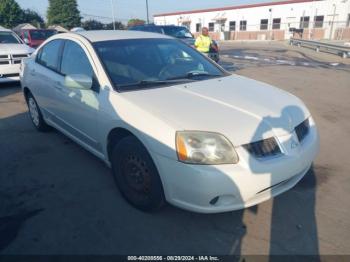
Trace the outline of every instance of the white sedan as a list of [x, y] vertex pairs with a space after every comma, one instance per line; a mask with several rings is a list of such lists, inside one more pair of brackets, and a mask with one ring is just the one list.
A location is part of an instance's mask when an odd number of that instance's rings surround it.
[[56, 128], [111, 166], [116, 183], [125, 199], [140, 210], [151, 211], [159, 209], [167, 202], [190, 211], [212, 213], [236, 210], [255, 205], [290, 189], [306, 174], [318, 152], [319, 138], [315, 123], [308, 110], [300, 99], [275, 87], [244, 77], [230, 74], [209, 59], [187, 45], [168, 36], [134, 31], [87, 31], [55, 35], [48, 40], [22, 65], [21, 82], [33, 124], [40, 131], [45, 131], [52, 127]]

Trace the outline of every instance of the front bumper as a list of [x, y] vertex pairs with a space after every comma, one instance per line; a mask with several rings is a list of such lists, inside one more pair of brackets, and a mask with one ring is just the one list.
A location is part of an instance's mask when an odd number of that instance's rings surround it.
[[295, 137], [295, 132], [287, 137], [277, 138], [284, 153], [283, 156], [261, 161], [254, 158], [242, 147], [235, 148], [240, 157], [239, 163], [235, 165], [222, 165], [214, 166], [192, 165], [185, 164], [163, 156], [157, 155], [154, 157], [162, 179], [166, 198], [169, 203], [184, 209], [196, 212], [205, 213], [214, 213], [231, 211], [241, 209], [258, 204], [282, 193], [293, 187], [300, 181], [310, 168], [319, 150], [319, 137], [316, 127], [312, 126], [308, 135], [298, 148], [291, 149], [290, 145]]
[[6, 65], [1, 65], [0, 68], [0, 83], [6, 82], [19, 81], [20, 79], [20, 64], [10, 64]]

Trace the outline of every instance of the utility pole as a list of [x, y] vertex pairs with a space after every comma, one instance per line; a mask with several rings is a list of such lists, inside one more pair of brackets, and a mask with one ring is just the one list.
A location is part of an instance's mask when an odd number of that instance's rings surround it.
[[273, 23], [272, 8], [269, 9], [270, 15], [269, 27], [270, 33], [270, 39], [268, 40], [274, 40], [272, 39], [273, 37]]
[[149, 24], [149, 11], [148, 4], [148, 0], [146, 0], [146, 5], [147, 19], [147, 24]]
[[336, 4], [333, 4], [333, 8], [334, 6], [332, 21], [330, 31], [329, 39], [331, 40], [332, 38], [333, 32], [334, 22], [336, 14]]
[[302, 40], [304, 35], [304, 31], [305, 25], [304, 27], [305, 15], [305, 10], [303, 10], [302, 22], [300, 23], [303, 25], [300, 26], [302, 30], [301, 37]]
[[113, 30], [116, 30], [115, 21], [114, 5], [114, 0], [110, 0], [111, 2], [112, 13], [113, 25]]
[[310, 26], [308, 32], [308, 38], [310, 41], [312, 37], [313, 39], [313, 33], [315, 26], [316, 20], [315, 20], [317, 16], [317, 9], [316, 7], [316, 12], [313, 10], [315, 10], [314, 1], [315, 0], [313, 0], [311, 6], [311, 12], [309, 13], [314, 14], [313, 19], [311, 22], [312, 17], [310, 17]]

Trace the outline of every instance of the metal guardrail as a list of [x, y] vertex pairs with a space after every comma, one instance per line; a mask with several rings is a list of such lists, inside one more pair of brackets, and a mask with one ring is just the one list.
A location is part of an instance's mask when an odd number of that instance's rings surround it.
[[307, 40], [291, 38], [290, 41], [290, 45], [295, 45], [300, 47], [303, 46], [307, 47], [314, 48], [316, 52], [325, 51], [331, 52], [335, 52], [338, 55], [343, 56], [341, 57], [346, 58], [350, 57], [350, 47], [326, 43], [318, 41]]

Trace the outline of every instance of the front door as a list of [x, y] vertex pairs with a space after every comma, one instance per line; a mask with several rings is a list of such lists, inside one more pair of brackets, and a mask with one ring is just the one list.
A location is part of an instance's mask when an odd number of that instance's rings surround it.
[[92, 89], [86, 89], [70, 88], [65, 85], [65, 77], [72, 75], [84, 75], [96, 79], [94, 71], [86, 52], [79, 43], [71, 40], [66, 40], [64, 45], [60, 70], [61, 75], [59, 80], [56, 84], [56, 90], [57, 106], [56, 115], [60, 127], [92, 149], [101, 153], [102, 149], [100, 144], [97, 140], [97, 112], [99, 109], [98, 91], [99, 87], [96, 80], [95, 80]]

